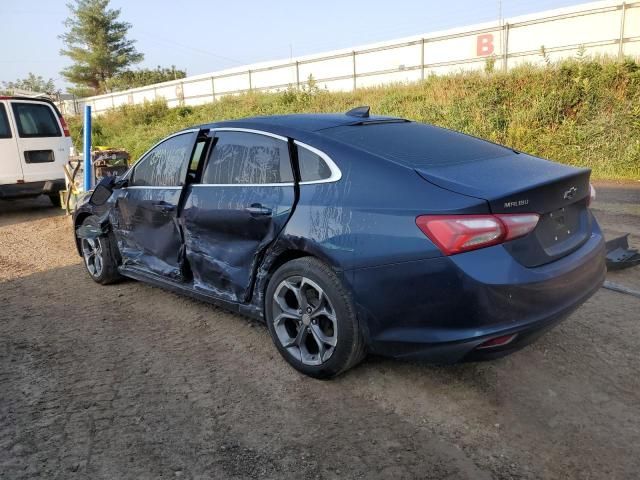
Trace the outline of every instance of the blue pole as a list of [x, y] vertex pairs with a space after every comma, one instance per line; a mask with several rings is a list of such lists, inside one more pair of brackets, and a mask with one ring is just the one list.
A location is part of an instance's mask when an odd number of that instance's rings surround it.
[[83, 152], [84, 166], [84, 190], [89, 191], [92, 186], [92, 175], [91, 152], [91, 105], [85, 105], [84, 110], [84, 135], [83, 144], [84, 148]]

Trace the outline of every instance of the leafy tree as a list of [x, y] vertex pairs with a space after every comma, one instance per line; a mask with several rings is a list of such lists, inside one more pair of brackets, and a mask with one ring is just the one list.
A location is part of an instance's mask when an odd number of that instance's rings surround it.
[[17, 80], [12, 82], [2, 82], [2, 90], [8, 93], [16, 89], [29, 91], [51, 95], [58, 93], [52, 78], [46, 80], [41, 76], [37, 76], [30, 72], [26, 78]]
[[159, 66], [155, 69], [127, 70], [117, 74], [111, 78], [106, 80], [105, 85], [105, 90], [110, 91], [119, 91], [154, 84], [186, 77], [186, 71], [177, 69], [174, 65], [169, 68], [163, 68]]
[[89, 87], [94, 94], [102, 93], [106, 81], [133, 64], [143, 61], [143, 54], [137, 52], [134, 45], [135, 41], [127, 39], [127, 34], [131, 25], [126, 22], [119, 21], [120, 9], [109, 9], [109, 0], [75, 0], [67, 5], [71, 14], [64, 23], [68, 31], [60, 36], [65, 46], [60, 52], [72, 60], [73, 64], [62, 71], [62, 76], [78, 87]]

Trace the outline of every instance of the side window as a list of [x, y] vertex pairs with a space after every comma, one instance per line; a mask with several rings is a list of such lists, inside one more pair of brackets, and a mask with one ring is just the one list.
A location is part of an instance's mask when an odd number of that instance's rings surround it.
[[193, 133], [186, 133], [175, 136], [163, 142], [157, 146], [145, 156], [136, 166], [132, 174], [130, 185], [135, 186], [181, 186], [185, 179], [187, 170], [193, 145]]
[[258, 184], [289, 183], [293, 182], [293, 174], [290, 162], [287, 142], [271, 137], [254, 133], [221, 131], [216, 134], [217, 141], [211, 153], [203, 174], [202, 183], [209, 184]]
[[300, 169], [301, 181], [304, 182], [324, 180], [328, 179], [332, 176], [332, 171], [325, 161], [321, 156], [302, 146], [298, 145], [297, 148], [298, 160]]
[[0, 138], [12, 138], [11, 130], [9, 125], [8, 118], [4, 104], [0, 103]]
[[19, 136], [23, 138], [48, 137], [60, 137], [61, 133], [55, 113], [49, 105], [41, 103], [30, 103], [12, 102], [12, 106], [17, 126]]
[[209, 137], [205, 139], [198, 139], [192, 156], [190, 161], [189, 170], [194, 172], [198, 170], [198, 167], [203, 155], [203, 152], [210, 141]]

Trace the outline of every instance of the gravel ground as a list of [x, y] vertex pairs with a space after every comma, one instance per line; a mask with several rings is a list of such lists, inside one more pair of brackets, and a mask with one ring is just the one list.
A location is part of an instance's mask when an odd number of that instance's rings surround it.
[[[528, 348], [501, 360], [443, 367], [372, 358], [334, 381], [324, 382], [305, 378], [287, 366], [272, 345], [266, 327], [220, 309], [133, 281], [103, 288], [90, 281], [72, 247], [70, 221], [48, 205], [46, 199], [0, 203], [0, 479], [46, 478], [194, 478], [432, 478], [436, 479], [531, 478], [632, 479], [640, 472], [640, 299], [603, 289], [561, 325]], [[594, 210], [609, 237], [632, 231], [631, 243], [640, 246], [640, 184], [601, 185]], [[609, 274], [609, 280], [640, 290], [640, 268]]]

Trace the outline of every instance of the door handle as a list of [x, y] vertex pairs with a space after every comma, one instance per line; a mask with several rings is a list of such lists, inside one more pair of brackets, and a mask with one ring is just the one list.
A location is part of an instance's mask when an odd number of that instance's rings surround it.
[[253, 216], [268, 216], [272, 215], [272, 210], [269, 208], [265, 207], [258, 203], [255, 203], [250, 206], [245, 208], [245, 210]]

